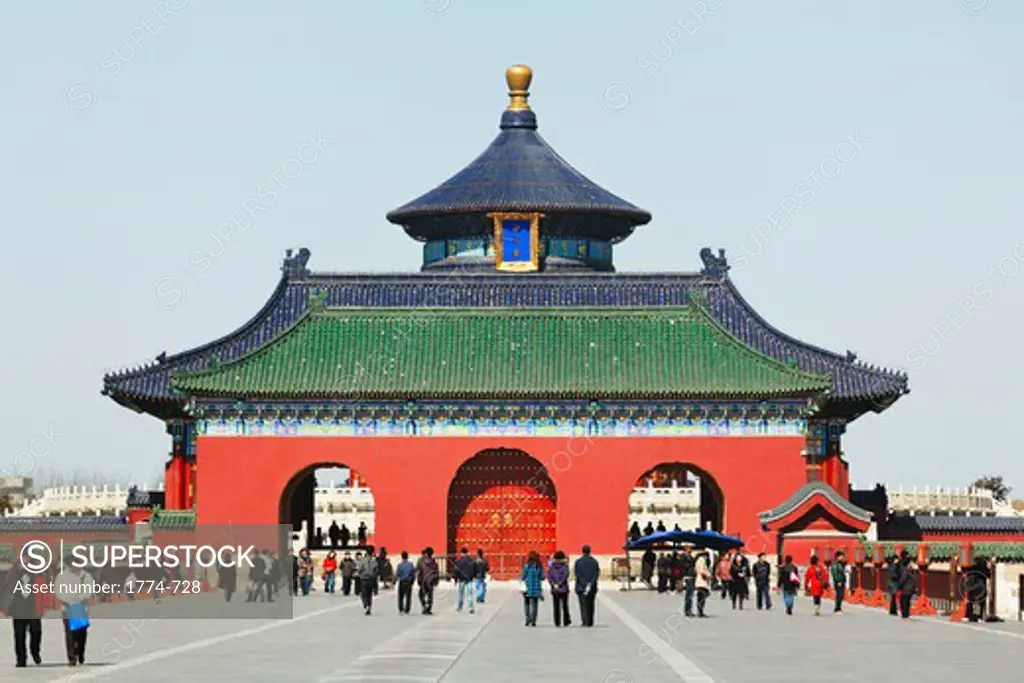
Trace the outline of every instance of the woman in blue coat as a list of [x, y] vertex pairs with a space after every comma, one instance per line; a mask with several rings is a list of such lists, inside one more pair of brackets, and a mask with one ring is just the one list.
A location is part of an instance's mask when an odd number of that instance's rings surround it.
[[525, 625], [535, 627], [538, 613], [538, 603], [543, 597], [543, 591], [544, 571], [537, 551], [531, 551], [528, 556], [526, 564], [522, 571], [520, 579], [523, 585]]

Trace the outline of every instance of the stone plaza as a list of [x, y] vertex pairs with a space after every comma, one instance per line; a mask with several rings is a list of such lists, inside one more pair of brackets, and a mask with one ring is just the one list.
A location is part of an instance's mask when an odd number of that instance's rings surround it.
[[709, 619], [685, 619], [680, 598], [642, 590], [622, 592], [612, 583], [601, 586], [595, 628], [553, 628], [549, 600], [542, 603], [538, 628], [523, 627], [521, 598], [512, 585], [495, 582], [474, 615], [455, 612], [452, 584], [440, 584], [434, 617], [398, 615], [394, 590], [382, 590], [370, 618], [363, 615], [357, 598], [316, 592], [296, 599], [293, 619], [256, 621], [192, 620], [96, 620], [90, 630], [86, 667], [66, 667], [60, 621], [44, 620], [43, 666], [16, 671], [7, 655], [0, 660], [0, 679], [46, 683], [68, 683], [93, 681], [169, 683], [238, 680], [249, 682], [414, 681], [456, 683], [539, 681], [627, 683], [760, 681], [890, 681], [912, 677], [936, 683], [978, 679], [991, 683], [1019, 681], [1024, 670], [1024, 624], [970, 625], [923, 617], [904, 622], [881, 611], [852, 607], [842, 616], [813, 617], [810, 601], [800, 601], [792, 618], [779, 609], [734, 611], [715, 595], [709, 599]]

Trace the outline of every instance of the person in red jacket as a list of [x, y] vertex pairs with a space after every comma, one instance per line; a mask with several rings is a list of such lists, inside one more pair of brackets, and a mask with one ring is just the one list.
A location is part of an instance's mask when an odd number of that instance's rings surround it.
[[323, 579], [324, 581], [326, 594], [335, 594], [336, 573], [338, 568], [338, 563], [335, 551], [331, 550], [328, 553], [322, 564]]
[[805, 577], [805, 589], [809, 591], [812, 597], [815, 608], [815, 616], [820, 615], [821, 599], [827, 585], [827, 574], [819, 562], [819, 558], [813, 554], [810, 559], [810, 565]]

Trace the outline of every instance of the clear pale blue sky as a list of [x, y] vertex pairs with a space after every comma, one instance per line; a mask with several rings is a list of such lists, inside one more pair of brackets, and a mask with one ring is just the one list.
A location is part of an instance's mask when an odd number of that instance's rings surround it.
[[[727, 248], [739, 288], [771, 323], [802, 339], [911, 373], [912, 393], [883, 415], [868, 415], [851, 426], [845, 444], [854, 482], [961, 485], [980, 474], [1001, 473], [1024, 489], [1020, 384], [1024, 246], [1020, 210], [1024, 4], [1007, 0], [802, 1], [564, 2], [521, 0], [513, 5], [475, 0], [286, 3], [134, 1], [79, 3], [6, 2], [0, 8], [0, 157], [0, 219], [4, 240], [0, 469], [100, 471], [123, 479], [157, 474], [169, 446], [160, 422], [120, 408], [99, 394], [103, 372], [182, 350], [231, 331], [260, 308], [277, 282], [283, 249], [309, 246], [314, 270], [412, 270], [419, 266], [420, 248], [383, 219], [385, 212], [430, 188], [466, 164], [493, 138], [506, 99], [503, 70], [520, 61], [536, 69], [531, 98], [543, 134], [561, 154], [596, 181], [652, 212], [655, 219], [615, 251], [620, 271], [696, 270], [701, 246]], [[218, 249], [211, 235], [316, 132], [334, 141], [202, 272], [189, 262], [194, 252]], [[815, 193], [784, 228], [757, 229], [802, 182]], [[17, 459], [33, 440], [50, 429], [57, 431], [44, 459]], [[154, 286], [169, 276], [181, 280], [180, 302], [154, 300]], [[843, 147], [844, 164], [824, 161], [859, 131], [861, 150]]]

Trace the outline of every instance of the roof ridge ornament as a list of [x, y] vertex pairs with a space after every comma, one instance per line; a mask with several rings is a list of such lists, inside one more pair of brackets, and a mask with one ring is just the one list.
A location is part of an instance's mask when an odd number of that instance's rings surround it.
[[309, 275], [309, 271], [306, 266], [307, 266], [311, 253], [308, 248], [302, 247], [295, 256], [290, 248], [286, 251], [282, 266], [282, 271], [285, 278], [290, 279], [300, 278]]
[[716, 257], [710, 247], [703, 247], [700, 252], [700, 257], [704, 264], [702, 274], [706, 275], [716, 280], [725, 280], [730, 267], [727, 262], [725, 253], [725, 249], [720, 248]]

